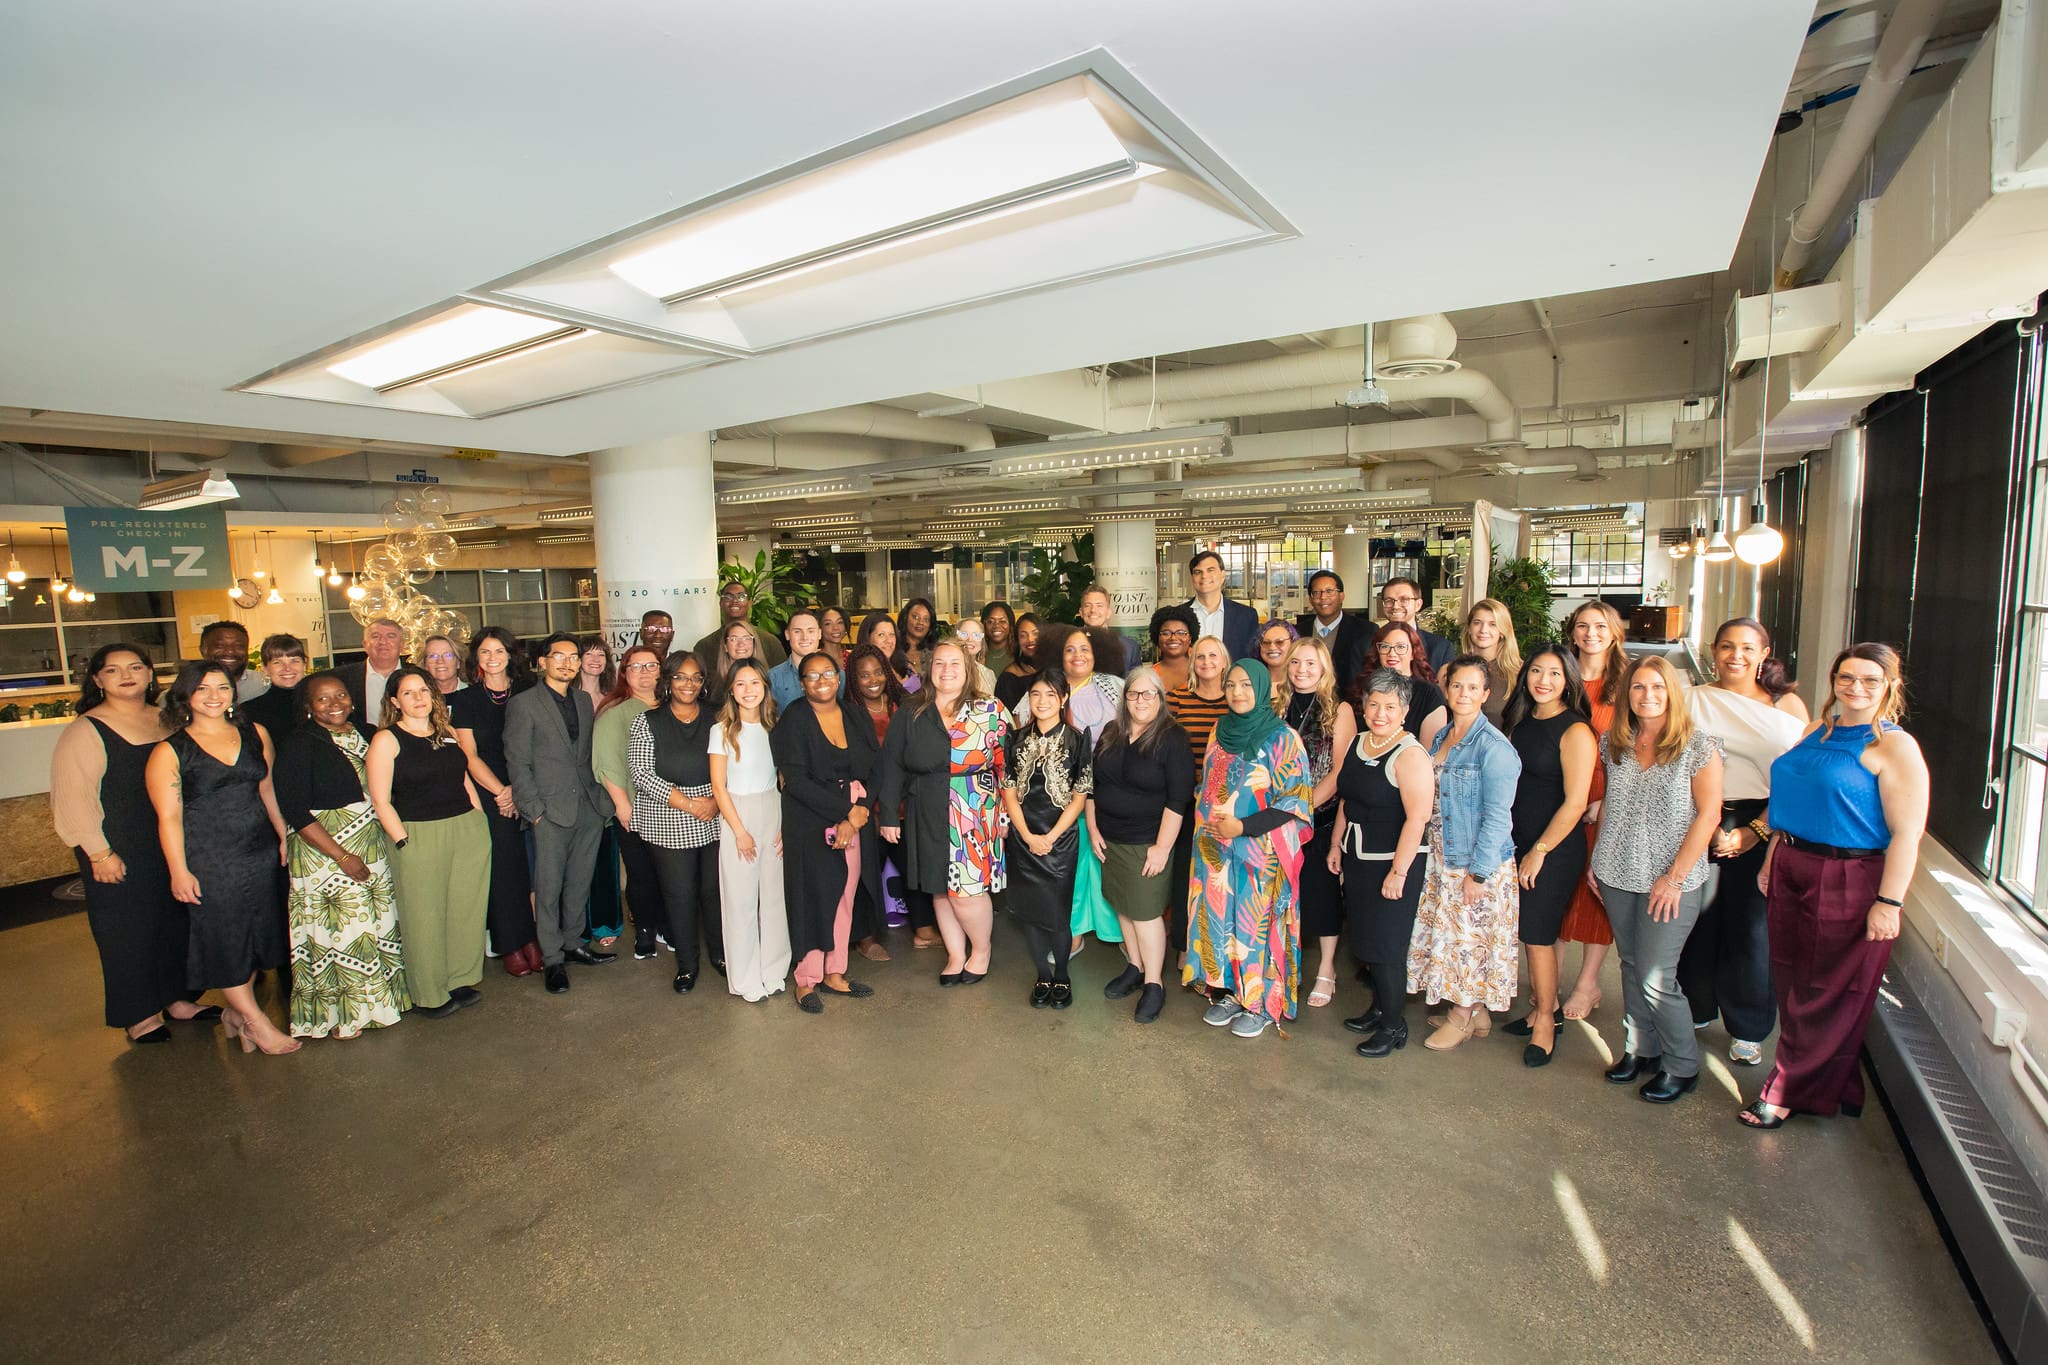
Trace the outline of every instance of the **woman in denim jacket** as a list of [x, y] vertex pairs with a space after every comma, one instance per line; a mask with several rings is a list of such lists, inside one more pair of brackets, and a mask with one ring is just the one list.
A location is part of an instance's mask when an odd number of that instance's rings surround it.
[[1437, 799], [1428, 834], [1428, 866], [1408, 955], [1408, 989], [1423, 993], [1428, 1004], [1449, 1000], [1453, 1009], [1430, 1020], [1438, 1026], [1424, 1046], [1447, 1051], [1473, 1036], [1486, 1036], [1492, 1027], [1488, 1011], [1510, 1009], [1517, 985], [1519, 896], [1511, 823], [1521, 761], [1514, 747], [1483, 714], [1492, 681], [1485, 659], [1465, 654], [1446, 666], [1443, 683], [1450, 720], [1430, 750], [1437, 775]]

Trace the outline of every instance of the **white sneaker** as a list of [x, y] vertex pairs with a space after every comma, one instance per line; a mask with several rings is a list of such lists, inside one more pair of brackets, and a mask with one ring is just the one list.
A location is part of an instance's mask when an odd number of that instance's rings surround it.
[[1728, 1055], [1731, 1062], [1747, 1066], [1755, 1066], [1761, 1064], [1761, 1043], [1737, 1040], [1731, 1044]]

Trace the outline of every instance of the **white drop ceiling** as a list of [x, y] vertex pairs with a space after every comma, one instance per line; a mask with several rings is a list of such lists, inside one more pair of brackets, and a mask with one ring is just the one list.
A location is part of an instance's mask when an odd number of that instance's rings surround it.
[[[854, 6], [683, 7], [643, 0], [443, 7], [373, 0], [327, 9], [227, 0], [201, 7], [15, 0], [0, 23], [0, 173], [11, 204], [0, 223], [0, 405], [303, 433], [564, 454], [876, 399], [1428, 311], [1470, 308], [1716, 271], [1728, 263], [1811, 10], [1782, 0], [1719, 0], [1709, 5], [1316, 2], [1277, 10], [1230, 1], [1054, 0], [1003, 8], [889, 0]], [[1098, 48], [1114, 58], [1300, 235], [1013, 297], [480, 420], [232, 391], [237, 383], [673, 211]]]

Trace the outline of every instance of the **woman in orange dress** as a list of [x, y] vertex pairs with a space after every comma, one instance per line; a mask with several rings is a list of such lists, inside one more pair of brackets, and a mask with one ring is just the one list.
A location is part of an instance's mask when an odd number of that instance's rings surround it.
[[[1617, 700], [1626, 689], [1629, 661], [1622, 643], [1626, 634], [1618, 610], [1603, 601], [1592, 601], [1579, 606], [1565, 622], [1565, 635], [1578, 663], [1596, 735], [1603, 738], [1614, 720]], [[1557, 935], [1559, 943], [1576, 942], [1582, 945], [1581, 968], [1574, 986], [1559, 1008], [1564, 1019], [1583, 1019], [1600, 1006], [1599, 971], [1614, 936], [1590, 874], [1579, 885]], [[1596, 764], [1585, 818], [1590, 842], [1597, 838], [1598, 821], [1605, 790], [1605, 771]]]

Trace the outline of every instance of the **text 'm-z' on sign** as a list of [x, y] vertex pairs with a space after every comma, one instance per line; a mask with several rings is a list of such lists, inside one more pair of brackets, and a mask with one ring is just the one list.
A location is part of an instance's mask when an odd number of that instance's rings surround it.
[[114, 508], [70, 507], [65, 509], [73, 578], [82, 590], [98, 592], [223, 589], [233, 585], [224, 509], [207, 506], [164, 513]]

